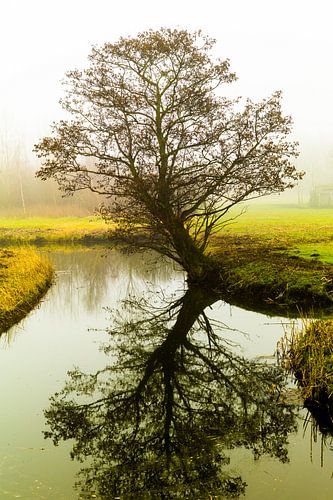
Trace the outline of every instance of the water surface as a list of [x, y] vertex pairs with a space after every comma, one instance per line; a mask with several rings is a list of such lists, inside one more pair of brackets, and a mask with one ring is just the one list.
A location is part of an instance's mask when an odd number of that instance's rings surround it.
[[[100, 343], [110, 339], [104, 330], [110, 326], [110, 315], [106, 307], [120, 312], [122, 299], [140, 299], [153, 291], [154, 302], [162, 303], [165, 297], [180, 297], [183, 292], [183, 275], [171, 263], [162, 262], [153, 255], [123, 255], [116, 251], [91, 250], [52, 252], [50, 256], [56, 268], [56, 281], [40, 305], [23, 321], [0, 339], [0, 378], [2, 401], [0, 417], [0, 447], [1, 451], [0, 474], [0, 498], [78, 500], [78, 494], [73, 488], [76, 473], [82, 467], [68, 458], [72, 443], [62, 443], [57, 447], [43, 438], [42, 431], [46, 429], [43, 411], [49, 407], [49, 398], [63, 387], [67, 377], [67, 371], [77, 367], [89, 373], [104, 367], [110, 360], [99, 348]], [[320, 438], [313, 444], [309, 425], [304, 432], [302, 423], [307, 412], [301, 411], [298, 418], [298, 432], [289, 436], [289, 463], [280, 463], [274, 459], [263, 456], [256, 462], [248, 450], [238, 449], [229, 452], [231, 459], [230, 469], [247, 483], [246, 498], [303, 499], [331, 499], [333, 462], [330, 446], [321, 446]], [[267, 356], [269, 363], [287, 321], [282, 318], [269, 317], [240, 309], [218, 301], [206, 308], [207, 316], [221, 320], [230, 329], [223, 332], [224, 337], [233, 342], [232, 351], [250, 358]], [[321, 456], [323, 450], [324, 456], [323, 468]]]

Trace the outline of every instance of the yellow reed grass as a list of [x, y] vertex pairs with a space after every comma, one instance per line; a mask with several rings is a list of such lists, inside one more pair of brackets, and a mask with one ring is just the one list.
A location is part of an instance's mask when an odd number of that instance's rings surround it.
[[278, 346], [279, 354], [283, 364], [286, 368], [294, 374], [301, 388], [302, 395], [305, 399], [309, 398], [313, 400], [318, 401], [324, 397], [330, 399], [333, 397], [333, 320], [317, 319], [319, 320], [304, 320], [301, 327], [298, 327], [294, 324], [291, 331], [291, 335], [286, 335], [280, 342]]
[[38, 302], [52, 282], [53, 274], [53, 270], [51, 265], [47, 258], [40, 254], [35, 250], [29, 247], [11, 248], [0, 249], [0, 332], [4, 331], [24, 317]]

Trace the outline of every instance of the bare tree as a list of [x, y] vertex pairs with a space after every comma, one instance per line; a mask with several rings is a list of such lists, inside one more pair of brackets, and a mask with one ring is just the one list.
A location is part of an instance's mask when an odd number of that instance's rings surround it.
[[293, 186], [302, 176], [289, 161], [297, 155], [297, 144], [286, 139], [292, 125], [290, 117], [283, 116], [280, 105], [281, 93], [277, 92], [270, 97], [258, 103], [247, 100], [242, 109], [238, 99], [232, 100], [222, 96], [218, 88], [235, 80], [235, 75], [230, 71], [228, 60], [214, 59], [210, 53], [215, 41], [198, 32], [190, 33], [184, 30], [162, 29], [140, 33], [136, 38], [122, 38], [116, 43], [93, 48], [88, 69], [69, 72], [65, 82], [66, 94], [61, 104], [74, 118], [54, 125], [52, 136], [44, 138], [34, 149], [44, 163], [37, 175], [43, 179], [53, 177], [68, 194], [85, 188], [109, 197], [110, 205], [104, 207], [103, 214], [120, 220], [122, 228], [144, 230], [145, 244], [170, 257], [183, 266], [191, 281], [201, 281], [214, 267], [207, 253], [207, 244], [212, 233], [221, 227], [224, 217], [230, 208], [244, 200], [282, 191]]

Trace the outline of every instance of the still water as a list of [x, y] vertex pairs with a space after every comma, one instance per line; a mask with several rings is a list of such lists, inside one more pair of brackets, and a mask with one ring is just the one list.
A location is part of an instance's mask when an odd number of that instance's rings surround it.
[[[49, 256], [56, 269], [56, 281], [40, 305], [22, 322], [0, 338], [0, 380], [2, 401], [0, 416], [0, 500], [8, 498], [74, 500], [80, 498], [96, 498], [94, 490], [79, 493], [74, 487], [77, 472], [85, 465], [71, 460], [69, 456], [74, 440], [62, 442], [56, 448], [50, 439], [44, 440], [43, 431], [47, 430], [44, 412], [50, 405], [49, 398], [64, 387], [68, 371], [77, 367], [87, 374], [102, 370], [111, 360], [122, 359], [127, 391], [137, 376], [129, 371], [128, 357], [136, 355], [133, 365], [137, 366], [153, 358], [159, 349], [158, 338], [163, 345], [162, 327], [159, 319], [154, 319], [155, 337], [141, 326], [148, 354], [145, 359], [142, 345], [138, 347], [135, 354], [127, 352], [123, 342], [120, 355], [112, 350], [107, 354], [100, 349], [101, 344], [110, 343], [110, 334], [105, 333], [116, 317], [128, 321], [129, 309], [121, 305], [124, 298], [131, 303], [139, 301], [141, 314], [148, 304], [144, 300], [147, 294], [156, 311], [171, 297], [175, 301], [184, 295], [183, 275], [172, 264], [163, 262], [148, 254], [123, 255], [116, 251], [90, 250], [50, 252]], [[263, 453], [258, 460], [254, 460], [252, 451], [233, 444], [231, 438], [224, 438], [227, 448], [234, 448], [225, 452], [231, 462], [224, 467], [232, 477], [240, 477], [246, 484], [245, 497], [251, 499], [333, 499], [333, 455], [329, 440], [323, 444], [319, 433], [314, 443], [310, 424], [304, 426], [306, 411], [295, 408], [294, 413], [297, 429], [284, 436], [285, 429], [279, 429], [276, 440], [289, 441], [287, 448], [289, 462], [284, 463]], [[253, 313], [201, 296], [201, 307], [213, 323], [216, 319], [224, 323], [223, 333], [231, 352], [253, 359], [267, 359], [271, 364], [276, 344], [286, 328], [286, 319]], [[194, 375], [203, 371], [203, 360], [208, 363], [211, 375], [220, 362], [216, 353], [222, 352], [215, 337], [206, 337], [214, 344], [216, 367], [197, 347], [208, 340], [199, 331], [195, 343], [180, 345], [181, 352], [187, 349], [190, 354], [187, 358], [190, 368], [181, 360], [183, 371], [194, 384]], [[170, 323], [177, 322], [181, 314], [192, 325], [185, 299], [178, 309], [178, 317], [173, 316], [172, 307], [169, 313]], [[159, 409], [154, 418], [151, 401], [157, 400], [150, 390], [145, 420], [158, 418]], [[184, 400], [199, 396], [183, 381], [183, 389], [188, 388], [190, 395], [180, 393]], [[209, 498], [208, 493], [191, 496], [179, 493], [178, 498]], [[137, 343], [137, 337], [132, 331], [128, 333], [131, 345]], [[230, 384], [238, 390], [240, 386], [233, 379]], [[115, 384], [119, 382], [119, 374], [113, 375]], [[274, 434], [269, 430], [270, 441], [274, 443]], [[164, 498], [156, 492], [150, 498]], [[111, 343], [119, 340], [115, 335], [111, 336]], [[164, 372], [164, 382], [169, 369], [169, 364]], [[231, 360], [237, 369], [239, 361]], [[250, 442], [241, 440], [247, 448]], [[207, 405], [212, 405], [212, 394]], [[196, 409], [200, 405], [196, 398]], [[211, 386], [218, 383], [213, 379]], [[202, 378], [202, 385], [208, 382]], [[117, 423], [119, 433], [123, 432]], [[209, 445], [203, 441], [202, 447]]]

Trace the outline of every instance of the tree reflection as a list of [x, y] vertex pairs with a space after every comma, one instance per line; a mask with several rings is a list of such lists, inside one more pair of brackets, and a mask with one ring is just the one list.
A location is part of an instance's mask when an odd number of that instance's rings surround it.
[[313, 459], [313, 444], [320, 441], [320, 464], [322, 468], [324, 465], [324, 453], [325, 449], [332, 451], [333, 449], [333, 408], [332, 397], [328, 397], [327, 395], [322, 395], [316, 399], [307, 398], [304, 402], [304, 407], [308, 410], [304, 424], [304, 432], [310, 425], [310, 458]]
[[49, 255], [57, 270], [57, 280], [61, 279], [62, 285], [61, 295], [57, 295], [57, 304], [61, 310], [64, 303], [73, 303], [73, 296], [77, 297], [77, 290], [81, 288], [80, 301], [88, 311], [93, 311], [102, 303], [111, 280], [117, 282], [117, 286], [121, 289], [128, 287], [129, 289], [137, 287], [142, 288], [142, 281], [148, 281], [154, 285], [161, 283], [167, 283], [170, 279], [170, 274], [176, 274], [171, 264], [153, 252], [145, 252], [143, 259], [142, 253], [125, 254], [113, 249], [101, 249], [92, 251], [88, 248], [82, 249], [76, 249], [72, 247], [66, 250], [51, 251]]
[[287, 436], [296, 426], [293, 410], [277, 403], [277, 394], [284, 384], [282, 372], [276, 367], [256, 363], [237, 356], [223, 339], [222, 328], [208, 319], [205, 309], [217, 300], [217, 296], [203, 288], [191, 287], [182, 298], [163, 309], [156, 309], [148, 315], [145, 301], [127, 303], [126, 318], [117, 317], [110, 332], [110, 341], [105, 350], [112, 358], [112, 364], [93, 374], [84, 374], [77, 370], [71, 372], [69, 381], [61, 392], [53, 397], [46, 415], [50, 431], [45, 434], [58, 444], [60, 440], [74, 439], [72, 457], [82, 461], [89, 457], [88, 464], [81, 472], [78, 488], [82, 491], [93, 492], [103, 499], [159, 498], [205, 498], [209, 495], [226, 498], [236, 498], [245, 491], [246, 484], [241, 477], [231, 471], [225, 450], [241, 446], [252, 449], [256, 459], [265, 453], [287, 462]]

